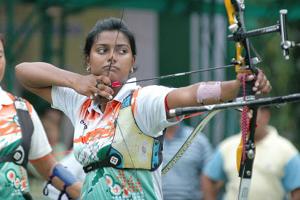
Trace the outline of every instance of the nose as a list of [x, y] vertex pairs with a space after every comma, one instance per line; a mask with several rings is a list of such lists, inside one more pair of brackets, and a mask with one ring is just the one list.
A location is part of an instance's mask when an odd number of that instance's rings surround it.
[[108, 59], [108, 63], [112, 64], [116, 63], [117, 54], [116, 53], [115, 49], [113, 49], [110, 54]]

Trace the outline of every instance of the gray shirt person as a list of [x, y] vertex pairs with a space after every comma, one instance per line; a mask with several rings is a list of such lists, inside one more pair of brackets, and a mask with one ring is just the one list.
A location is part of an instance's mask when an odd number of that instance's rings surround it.
[[[212, 153], [212, 148], [207, 138], [203, 133], [199, 133], [194, 140], [191, 145], [184, 154], [170, 170], [166, 174], [162, 176], [162, 185], [164, 200], [197, 200], [202, 199], [201, 185], [200, 180], [201, 174], [205, 164], [206, 164], [210, 157]], [[166, 129], [164, 144], [163, 155], [164, 159], [163, 166], [171, 159], [183, 144], [187, 138], [193, 130], [193, 128], [182, 123]]]

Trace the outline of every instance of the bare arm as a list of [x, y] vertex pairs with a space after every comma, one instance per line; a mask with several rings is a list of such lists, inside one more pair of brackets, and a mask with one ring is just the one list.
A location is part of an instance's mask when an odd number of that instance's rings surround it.
[[[57, 163], [53, 156], [50, 154], [47, 155], [39, 159], [32, 161], [31, 162], [37, 171], [42, 175], [44, 179], [48, 180], [48, 179], [52, 173], [52, 171], [54, 167]], [[76, 199], [80, 197], [80, 195], [82, 184], [82, 183], [78, 181], [66, 188], [66, 192], [73, 198]], [[63, 190], [64, 184], [64, 182], [60, 179], [58, 177], [54, 177], [52, 180], [52, 185], [59, 190]]]
[[221, 181], [215, 181], [204, 175], [202, 175], [201, 179], [203, 195], [204, 200], [216, 200], [218, 195], [219, 191], [221, 188], [223, 184], [223, 182]]
[[[197, 95], [205, 92], [205, 90], [199, 90], [199, 94], [197, 94], [199, 87], [199, 83], [193, 85], [176, 89], [172, 91], [168, 94], [167, 99], [168, 105], [170, 109], [180, 107], [193, 106], [197, 106], [201, 104], [197, 100]], [[220, 98], [208, 98], [202, 103], [206, 105], [229, 101], [234, 99], [238, 94], [241, 84], [239, 80], [233, 80], [229, 81], [225, 81], [221, 82], [220, 87], [220, 94], [217, 96]], [[253, 88], [253, 92], [264, 93], [269, 93], [271, 90], [271, 86], [269, 82], [265, 76], [262, 71], [259, 70], [258, 76], [249, 75], [247, 79], [249, 81], [255, 78], [255, 85]]]
[[24, 62], [17, 65], [15, 70], [17, 78], [25, 88], [41, 97], [50, 103], [52, 103], [51, 90], [52, 86], [59, 86], [68, 87], [73, 89], [79, 93], [86, 96], [90, 96], [96, 94], [107, 97], [113, 93], [112, 89], [102, 84], [102, 88], [96, 88], [97, 81], [100, 81], [110, 86], [110, 81], [108, 77], [103, 76], [87, 75], [81, 75], [76, 73], [61, 69], [51, 64], [42, 62], [36, 62], [28, 63]]
[[51, 89], [52, 85], [63, 86], [72, 88], [72, 86], [80, 77], [79, 75], [74, 73], [63, 70], [52, 65], [47, 63], [39, 62], [33, 63], [22, 63], [16, 66], [16, 76], [23, 86], [32, 92], [40, 96], [48, 102], [52, 103], [51, 96]]
[[[172, 91], [168, 94], [167, 98], [168, 105], [170, 109], [179, 107], [192, 106], [196, 106], [200, 104], [197, 101], [197, 97], [196, 97], [199, 84], [195, 84], [193, 85], [176, 89]], [[221, 85], [221, 94], [220, 99], [225, 102], [226, 101], [234, 99], [238, 93], [240, 84], [239, 81], [233, 80], [235, 81], [230, 81], [222, 82]], [[206, 104], [210, 104], [219, 103], [218, 101], [211, 99], [206, 102]]]

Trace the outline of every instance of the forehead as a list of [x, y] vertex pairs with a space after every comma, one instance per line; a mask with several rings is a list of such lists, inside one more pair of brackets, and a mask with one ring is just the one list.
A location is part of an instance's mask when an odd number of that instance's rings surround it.
[[120, 31], [114, 30], [116, 31], [104, 31], [98, 34], [98, 38], [97, 36], [96, 39], [94, 43], [99, 44], [113, 44], [117, 43], [118, 44], [129, 44], [129, 41], [126, 35]]

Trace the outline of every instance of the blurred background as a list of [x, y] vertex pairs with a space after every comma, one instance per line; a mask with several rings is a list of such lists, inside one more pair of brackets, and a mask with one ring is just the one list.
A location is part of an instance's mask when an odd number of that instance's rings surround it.
[[[141, 79], [168, 74], [220, 66], [229, 64], [235, 52], [234, 43], [227, 41], [228, 29], [226, 11], [222, 0], [110, 0], [0, 0], [0, 31], [6, 35], [6, 50], [7, 64], [5, 76], [2, 86], [13, 93], [26, 98], [35, 106], [43, 121], [47, 121], [45, 125], [47, 133], [52, 136], [51, 143], [55, 147], [57, 157], [62, 156], [72, 147], [72, 127], [67, 119], [61, 113], [49, 110], [50, 105], [38, 97], [23, 90], [15, 79], [14, 66], [20, 62], [29, 61], [43, 61], [52, 63], [59, 67], [80, 73], [86, 73], [83, 58], [83, 47], [87, 33], [97, 21], [107, 17], [122, 17], [135, 34], [137, 43], [137, 69], [136, 76]], [[250, 39], [263, 61], [258, 65], [269, 77], [273, 87], [270, 97], [300, 92], [300, 48], [295, 48], [291, 50], [290, 60], [284, 60], [280, 46], [280, 36], [278, 32]], [[248, 30], [276, 24], [279, 19], [279, 9], [288, 9], [288, 35], [290, 40], [300, 42], [300, 2], [295, 0], [252, 0], [246, 2], [245, 21]], [[291, 140], [299, 150], [300, 146], [300, 103], [294, 103], [274, 108], [271, 124], [278, 128], [279, 133]], [[239, 128], [239, 114], [235, 111], [229, 110], [218, 115], [207, 127], [204, 132], [215, 147], [224, 138], [237, 132]], [[174, 87], [179, 87], [202, 80], [228, 80], [236, 77], [233, 69], [224, 69], [172, 79], [149, 82], [142, 82], [141, 85], [156, 84], [161, 84]], [[188, 122], [194, 126], [200, 121], [195, 117]]]

